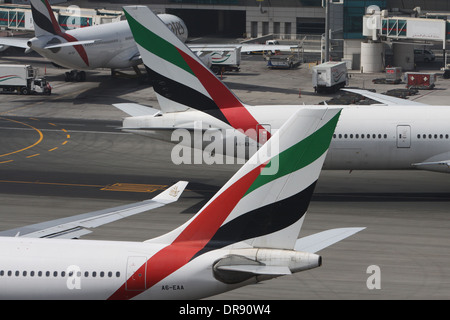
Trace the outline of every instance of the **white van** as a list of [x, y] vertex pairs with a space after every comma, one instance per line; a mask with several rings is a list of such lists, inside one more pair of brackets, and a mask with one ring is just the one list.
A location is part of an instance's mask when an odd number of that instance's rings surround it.
[[427, 49], [414, 49], [414, 54], [415, 62], [430, 62], [435, 60], [435, 55], [431, 50]]

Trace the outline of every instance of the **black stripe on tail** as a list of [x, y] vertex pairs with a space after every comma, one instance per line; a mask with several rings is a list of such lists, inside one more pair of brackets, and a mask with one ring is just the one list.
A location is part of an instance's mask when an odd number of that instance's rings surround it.
[[41, 29], [49, 33], [56, 35], [58, 34], [54, 27], [52, 23], [45, 15], [40, 12], [31, 4], [32, 13], [34, 24], [35, 24]]
[[166, 98], [196, 110], [204, 112], [228, 124], [230, 124], [213, 100], [197, 91], [174, 80], [168, 78], [158, 73], [146, 66], [146, 69], [148, 73], [150, 82], [157, 93]]
[[303, 217], [307, 210], [315, 188], [316, 182], [315, 182], [302, 191], [292, 196], [256, 209], [246, 213], [232, 220], [220, 228], [205, 247], [196, 254], [194, 258], [209, 251], [221, 248], [242, 241], [267, 235], [278, 231], [288, 227], [296, 222]]

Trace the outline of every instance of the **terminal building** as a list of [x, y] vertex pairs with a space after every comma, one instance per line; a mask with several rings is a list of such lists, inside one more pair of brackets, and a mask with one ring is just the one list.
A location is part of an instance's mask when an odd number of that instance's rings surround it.
[[[328, 0], [328, 11], [324, 7], [325, 0], [138, 0], [139, 5], [147, 5], [157, 13], [170, 13], [178, 16], [185, 21], [191, 38], [212, 35], [256, 40], [262, 41], [267, 38], [296, 42], [305, 47], [314, 46], [323, 52], [326, 24], [328, 26], [330, 57], [335, 60], [346, 60], [352, 69], [368, 72], [377, 72], [394, 61], [406, 70], [414, 68], [414, 48], [428, 46], [439, 47], [440, 54], [446, 51], [447, 33], [450, 29], [445, 21], [450, 14], [450, 0]], [[94, 3], [100, 7], [120, 12], [121, 6], [127, 4], [137, 4], [132, 0], [98, 0], [94, 2], [87, 0], [52, 0], [51, 3], [63, 6], [74, 4], [83, 8], [84, 5], [91, 7]], [[412, 36], [412, 30], [427, 30], [429, 37], [416, 35]], [[0, 2], [28, 4], [28, 0], [0, 0]], [[97, 13], [114, 15], [113, 11]], [[111, 21], [111, 16], [104, 18], [105, 22]], [[428, 23], [421, 22], [422, 19], [429, 19]], [[4, 9], [0, 4], [0, 15]], [[85, 19], [89, 23], [95, 23], [91, 20]], [[436, 23], [429, 22], [436, 19]]]

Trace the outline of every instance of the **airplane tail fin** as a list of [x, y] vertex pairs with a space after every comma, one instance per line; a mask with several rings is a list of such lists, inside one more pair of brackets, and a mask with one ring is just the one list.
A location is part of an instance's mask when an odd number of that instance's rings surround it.
[[48, 35], [60, 35], [64, 33], [63, 29], [62, 29], [58, 23], [51, 7], [47, 0], [30, 0], [35, 32], [36, 37]]
[[182, 111], [191, 108], [207, 113], [237, 129], [242, 129], [245, 133], [249, 129], [255, 129], [258, 123], [245, 106], [190, 49], [174, 34], [167, 27], [147, 6], [125, 6], [124, 10], [130, 27], [140, 52], [142, 59], [151, 78], [162, 112]]
[[236, 248], [249, 248], [294, 249], [299, 232], [315, 186], [317, 181], [336, 125], [340, 114], [340, 109], [336, 108], [317, 107], [313, 109], [301, 109], [264, 145], [257, 152], [216, 194], [192, 219], [170, 233], [148, 241], [162, 243], [168, 243], [172, 245], [191, 243], [193, 248], [192, 258], [209, 251], [225, 247]]

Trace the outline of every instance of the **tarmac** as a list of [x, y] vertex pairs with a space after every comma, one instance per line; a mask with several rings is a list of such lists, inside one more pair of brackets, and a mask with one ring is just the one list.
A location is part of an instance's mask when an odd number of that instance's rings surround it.
[[[188, 220], [238, 169], [240, 165], [174, 165], [169, 158], [172, 145], [121, 132], [118, 128], [125, 113], [113, 107], [113, 103], [132, 102], [159, 108], [151, 86], [132, 77], [133, 71], [127, 71], [128, 77], [112, 78], [109, 70], [88, 71], [86, 82], [64, 82], [64, 72], [36, 54], [26, 55], [13, 50], [0, 53], [0, 63], [29, 63], [40, 68], [53, 87], [52, 96], [2, 94], [0, 105], [0, 201], [1, 230], [92, 211], [150, 198], [165, 187], [181, 179], [190, 181], [188, 189], [177, 203], [100, 227], [83, 239], [143, 241], [171, 230]], [[412, 171], [323, 171], [300, 236], [338, 227], [367, 227], [363, 231], [321, 252], [324, 260], [320, 268], [242, 288], [211, 298], [227, 300], [347, 300], [448, 299], [450, 295], [450, 248], [448, 211], [450, 198], [450, 185], [446, 174]], [[311, 63], [292, 70], [270, 70], [261, 56], [243, 56], [240, 72], [222, 74], [223, 80], [243, 102], [253, 105], [272, 104], [318, 104], [336, 97], [339, 93], [316, 95], [311, 82]], [[420, 66], [420, 71], [431, 71], [439, 74], [435, 90], [422, 90], [407, 99], [434, 105], [448, 105], [450, 81], [442, 78], [438, 62]], [[380, 93], [405, 87], [404, 83], [394, 85], [376, 84], [371, 81], [386, 75], [351, 72], [349, 87], [373, 89]], [[378, 270], [380, 288], [372, 288], [374, 271]]]

